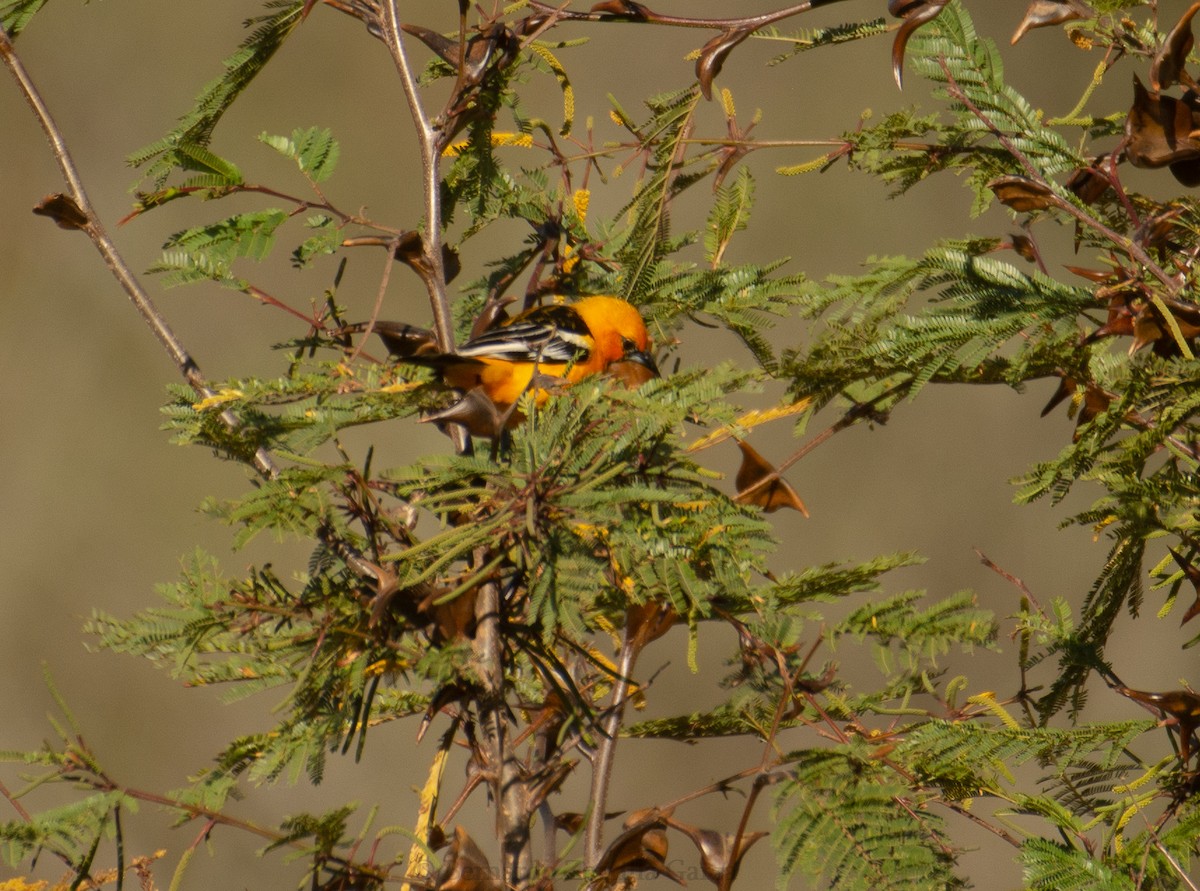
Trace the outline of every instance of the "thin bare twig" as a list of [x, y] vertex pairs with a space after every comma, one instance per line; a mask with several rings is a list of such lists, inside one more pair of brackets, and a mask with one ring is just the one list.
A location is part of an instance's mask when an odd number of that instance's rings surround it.
[[1036, 597], [1022, 580], [1000, 567], [978, 548], [974, 548], [975, 552], [983, 564], [1013, 585], [1025, 596], [1043, 618], [1048, 617]]
[[774, 11], [751, 16], [715, 19], [657, 14], [642, 7], [642, 17], [635, 18], [607, 13], [575, 12], [537, 0], [530, 0], [529, 6], [538, 11], [552, 14], [565, 21], [614, 22], [627, 23], [631, 21], [639, 23], [683, 27], [730, 30], [756, 29], [811, 10], [836, 3], [843, 0], [808, 0]]
[[600, 861], [608, 791], [610, 785], [620, 727], [629, 693], [631, 676], [641, 649], [638, 637], [628, 620], [623, 632], [616, 677], [607, 716], [602, 724], [602, 734], [592, 761], [592, 776], [589, 814], [585, 834], [584, 861], [587, 868], [594, 868]]
[[1161, 842], [1156, 836], [1153, 841], [1154, 846], [1168, 862], [1181, 880], [1190, 891], [1198, 891], [1197, 886], [1188, 876], [1185, 870], [1174, 856]]
[[408, 59], [401, 34], [401, 25], [397, 0], [387, 0], [383, 4], [383, 35], [398, 73], [412, 119], [416, 128], [422, 165], [425, 206], [425, 229], [422, 239], [429, 274], [422, 275], [429, 295], [439, 347], [445, 353], [454, 349], [453, 321], [446, 293], [441, 234], [442, 220], [440, 197], [440, 153], [439, 134], [426, 113], [420, 99], [417, 82]]

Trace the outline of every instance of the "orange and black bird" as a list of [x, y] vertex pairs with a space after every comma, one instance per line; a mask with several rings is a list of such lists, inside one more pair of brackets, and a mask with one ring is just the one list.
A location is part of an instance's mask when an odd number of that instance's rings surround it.
[[400, 356], [401, 360], [438, 369], [445, 384], [465, 392], [481, 390], [503, 414], [527, 391], [532, 391], [539, 406], [549, 394], [537, 381], [537, 377], [560, 378], [572, 384], [590, 375], [608, 372], [633, 386], [660, 374], [651, 354], [651, 339], [643, 319], [636, 307], [621, 298], [595, 294], [568, 304], [550, 304], [531, 308], [469, 340], [450, 353], [417, 353]]

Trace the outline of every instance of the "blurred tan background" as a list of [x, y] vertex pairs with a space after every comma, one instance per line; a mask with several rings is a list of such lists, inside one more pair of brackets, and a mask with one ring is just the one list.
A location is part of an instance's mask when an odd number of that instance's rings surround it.
[[[5, 335], [0, 355], [0, 749], [28, 749], [51, 735], [43, 665], [71, 704], [101, 762], [121, 779], [154, 789], [178, 788], [231, 737], [269, 727], [277, 695], [222, 706], [213, 690], [180, 691], [170, 678], [137, 660], [87, 652], [80, 626], [94, 608], [122, 615], [155, 603], [154, 585], [176, 579], [180, 558], [199, 546], [219, 556], [229, 572], [269, 558], [285, 576], [308, 557], [304, 550], [261, 543], [231, 554], [228, 530], [196, 512], [202, 497], [237, 495], [248, 485], [242, 469], [168, 443], [157, 412], [175, 372], [83, 236], [56, 228], [29, 208], [62, 185], [49, 150], [10, 79], [1, 76], [0, 92], [0, 307]], [[789, 473], [813, 516], [777, 515], [783, 565], [794, 567], [899, 550], [918, 550], [930, 560], [889, 580], [888, 592], [921, 587], [938, 597], [969, 587], [1001, 617], [1017, 609], [1016, 591], [978, 563], [975, 546], [1027, 583], [1041, 600], [1082, 598], [1103, 562], [1109, 542], [1057, 524], [1096, 493], [1082, 492], [1066, 506], [1013, 507], [1010, 478], [1057, 452], [1073, 428], [1063, 411], [1038, 419], [1054, 383], [1044, 381], [1026, 392], [930, 389], [882, 428], [849, 430], [805, 459]], [[95, 203], [110, 228], [129, 210], [134, 173], [122, 159], [167, 132], [243, 36], [241, 20], [260, 11], [260, 4], [225, 0], [185, 3], [125, 0], [100, 4], [50, 3], [17, 45], [65, 133]], [[315, 125], [331, 127], [342, 144], [342, 159], [328, 190], [335, 203], [408, 228], [420, 221], [414, 145], [391, 61], [357, 22], [320, 6], [219, 127], [213, 149], [240, 164], [248, 179], [303, 187], [286, 164], [254, 137]], [[793, 257], [785, 272], [851, 273], [868, 254], [919, 253], [937, 237], [1013, 231], [1002, 211], [968, 222], [969, 194], [953, 180], [923, 185], [905, 201], [888, 202], [884, 188], [839, 166], [822, 175], [780, 178], [772, 168], [809, 160], [818, 150], [788, 149], [752, 156], [759, 198], [749, 231], [733, 242], [729, 262]], [[732, 89], [743, 122], [762, 108], [761, 138], [827, 138], [854, 127], [864, 108], [880, 113], [928, 98], [914, 76], [902, 96], [891, 81], [886, 39], [806, 54], [774, 69], [763, 65], [780, 47], [752, 41], [735, 52], [717, 84]], [[683, 57], [708, 36], [672, 28], [562, 27], [554, 36], [589, 36], [591, 45], [559, 55], [576, 85], [578, 116], [594, 115], [600, 135], [613, 138], [603, 94], [611, 91], [636, 118], [647, 83], [664, 90], [687, 85], [693, 68]], [[149, 291], [210, 378], [278, 370], [284, 360], [264, 347], [302, 332], [291, 318], [211, 285], [167, 291], [149, 277]], [[420, 767], [432, 744], [413, 752], [412, 727], [395, 725], [372, 734], [363, 766], [335, 758], [325, 786], [256, 790], [235, 808], [239, 816], [273, 825], [284, 813], [332, 808], [347, 799], [385, 802], [379, 825], [411, 821]], [[755, 762], [760, 749], [751, 741], [686, 750], [672, 744], [630, 744], [619, 751], [616, 807], [642, 807]], [[1009, 80], [1053, 115], [1069, 110], [1099, 59], [1070, 49], [1058, 29], [1045, 29], [1006, 52]], [[1175, 619], [1154, 619], [1162, 599], [1151, 592], [1141, 621], [1121, 625], [1115, 666], [1128, 683], [1147, 689], [1173, 688], [1196, 667]], [[254, 857], [258, 843], [218, 829], [212, 855], [195, 858], [184, 888], [292, 888], [300, 872], [277, 856]], [[117, 242], [136, 271], [153, 263], [167, 234], [261, 204], [244, 197], [223, 205], [177, 202], [115, 231]], [[652, 694], [658, 714], [699, 708], [682, 640], [668, 641], [642, 667], [671, 663]], [[130, 855], [169, 847], [157, 879], [162, 887], [198, 827], [167, 832], [164, 817], [148, 809], [128, 826]], [[394, 463], [446, 444], [430, 429], [402, 423], [369, 433]], [[381, 268], [375, 255], [354, 255], [340, 296], [354, 318], [368, 314]], [[333, 266], [296, 274], [279, 262], [264, 273], [272, 285], [301, 305], [328, 285]], [[1006, 45], [1026, 3], [968, 2], [981, 31]], [[397, 270], [383, 316], [418, 321], [428, 317], [417, 281]], [[680, 332], [684, 365], [739, 351], [732, 339], [693, 327]], [[463, 282], [526, 234], [516, 225], [468, 244]], [[1018, 686], [1013, 648], [1001, 639], [1003, 653], [971, 669], [976, 681], [1006, 695]], [[785, 24], [807, 28], [883, 14], [879, 0], [853, 0]], [[1019, 872], [1004, 851], [998, 867], [965, 860], [978, 889], [1019, 887]], [[659, 1], [653, 9], [719, 16], [778, 4]], [[448, 30], [454, 3], [404, 3], [408, 20]], [[775, 863], [765, 844], [749, 856], [741, 888], [772, 885]], [[730, 642], [713, 633], [699, 642], [704, 677], [718, 675]], [[607, 188], [594, 181], [593, 208], [602, 213], [624, 203], [631, 183], [618, 178]], [[794, 447], [785, 424], [754, 439], [760, 451], [779, 461]], [[1100, 690], [1093, 697], [1097, 716], [1142, 717], [1142, 711]], [[546, 77], [535, 113], [560, 120], [562, 97]], [[1128, 81], [1124, 70], [1093, 108], [1118, 108]], [[736, 821], [740, 802], [713, 802], [710, 819]], [[675, 219], [681, 225], [706, 197], [699, 188]], [[786, 345], [804, 334], [784, 321], [775, 339]], [[710, 459], [727, 473], [734, 468], [733, 448]], [[707, 110], [709, 132], [719, 132], [718, 110]], [[56, 877], [58, 864], [48, 858], [39, 874]], [[1041, 237], [1069, 247], [1066, 231]], [[967, 832], [964, 843], [993, 847]]]

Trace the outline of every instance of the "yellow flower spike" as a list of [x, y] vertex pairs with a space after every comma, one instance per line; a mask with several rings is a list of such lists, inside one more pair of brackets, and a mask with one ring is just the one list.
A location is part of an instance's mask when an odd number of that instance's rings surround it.
[[1147, 770], [1140, 776], [1127, 783], [1114, 785], [1113, 792], [1118, 795], [1131, 794], [1157, 778], [1163, 770], [1169, 767], [1174, 760], [1174, 756], [1167, 756]]
[[[531, 134], [516, 132], [493, 132], [490, 136], [490, 142], [493, 147], [512, 146], [530, 148], [534, 145]], [[443, 157], [457, 157], [469, 145], [469, 140], [464, 139], [455, 141], [446, 147], [442, 153]]]
[[389, 668], [391, 662], [387, 659], [379, 659], [367, 666], [364, 670], [364, 674], [369, 677], [374, 677], [383, 675]]
[[1117, 517], [1114, 515], [1109, 515], [1095, 524], [1093, 527], [1093, 542], [1098, 541], [1106, 527], [1117, 521]]
[[571, 525], [572, 530], [581, 538], [587, 541], [594, 541], [606, 539], [608, 534], [608, 529], [592, 524], [579, 522]]
[[404, 381], [399, 381], [384, 386], [379, 389], [380, 393], [394, 394], [410, 392], [423, 386], [422, 382]]
[[529, 45], [529, 50], [537, 55], [549, 66], [555, 77], [563, 94], [564, 112], [564, 122], [559, 132], [563, 136], [567, 136], [573, 127], [575, 112], [575, 105], [574, 92], [565, 69], [559, 61], [544, 44], [534, 42]]
[[533, 148], [533, 139], [531, 134], [518, 132], [493, 132], [491, 135], [491, 143], [494, 147], [511, 146], [525, 148]]
[[721, 100], [723, 108], [727, 117], [732, 118], [736, 116], [736, 109], [731, 91], [727, 87], [721, 89]]
[[752, 410], [743, 415], [731, 424], [722, 427], [690, 444], [687, 448], [687, 452], [694, 452], [707, 448], [724, 441], [735, 435], [741, 436], [756, 426], [803, 412], [811, 405], [811, 398], [805, 397], [794, 403], [778, 406], [763, 410]]
[[574, 252], [570, 244], [565, 247], [562, 267], [564, 272], [569, 273], [579, 264], [580, 260], [579, 255]]
[[792, 176], [801, 175], [819, 170], [829, 163], [835, 156], [831, 153], [826, 153], [804, 163], [793, 165], [785, 165], [776, 168], [775, 172], [780, 175], [785, 176]]
[[590, 190], [582, 188], [577, 190], [572, 194], [572, 199], [576, 213], [581, 223], [586, 221], [586, 218], [590, 200]]
[[243, 399], [245, 395], [243, 391], [232, 388], [224, 388], [216, 393], [201, 400], [191, 406], [197, 411], [203, 411]]
[[690, 617], [688, 625], [687, 658], [687, 663], [690, 673], [694, 675], [699, 673], [698, 658], [698, 626], [693, 617]]

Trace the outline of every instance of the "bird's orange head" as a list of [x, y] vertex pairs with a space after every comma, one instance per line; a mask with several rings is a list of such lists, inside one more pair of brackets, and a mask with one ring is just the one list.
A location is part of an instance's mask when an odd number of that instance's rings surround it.
[[603, 365], [619, 361], [633, 354], [649, 355], [651, 340], [643, 319], [636, 307], [621, 298], [604, 295], [595, 295], [583, 298], [572, 305], [587, 326], [595, 342], [594, 350], [600, 358]]

